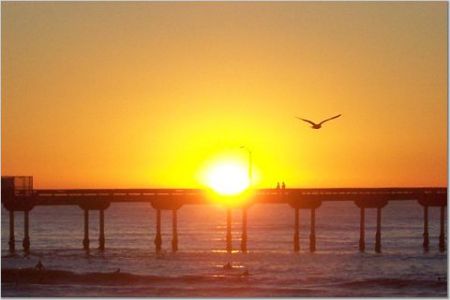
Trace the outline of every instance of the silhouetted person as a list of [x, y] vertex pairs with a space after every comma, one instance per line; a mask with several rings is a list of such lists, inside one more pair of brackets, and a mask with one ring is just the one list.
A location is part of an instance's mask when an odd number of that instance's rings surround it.
[[229, 262], [223, 266], [223, 269], [228, 270], [234, 269], [233, 268], [230, 262]]
[[312, 125], [311, 128], [316, 129], [320, 129], [323, 123], [327, 122], [328, 121], [332, 120], [341, 116], [341, 114], [335, 116], [324, 120], [319, 123], [315, 123], [312, 121], [305, 119], [297, 117], [295, 117], [301, 120], [311, 124]]
[[282, 184], [282, 188], [284, 191], [285, 187], [285, 182], [283, 180]]
[[277, 184], [276, 189], [280, 189], [280, 183], [278, 181]]
[[41, 271], [45, 269], [44, 265], [42, 264], [41, 260], [39, 260], [35, 267], [36, 270]]

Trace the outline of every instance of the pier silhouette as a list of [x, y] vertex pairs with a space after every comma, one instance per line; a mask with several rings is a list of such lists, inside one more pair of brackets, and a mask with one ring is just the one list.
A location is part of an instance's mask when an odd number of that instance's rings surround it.
[[[183, 205], [198, 204], [213, 204], [207, 191], [199, 189], [46, 189], [33, 189], [32, 182], [32, 177], [21, 177], [3, 176], [2, 181], [2, 204], [9, 212], [9, 248], [10, 252], [15, 252], [15, 231], [14, 217], [15, 212], [24, 212], [24, 231], [23, 248], [27, 253], [30, 249], [29, 222], [29, 212], [36, 206], [48, 206], [71, 205], [80, 207], [84, 212], [84, 237], [81, 245], [88, 252], [90, 248], [89, 225], [89, 212], [93, 210], [99, 212], [99, 229], [98, 246], [99, 250], [105, 250], [105, 243], [104, 212], [113, 202], [148, 202], [156, 211], [156, 233], [154, 241], [156, 252], [160, 252], [162, 248], [161, 225], [161, 217], [162, 211], [172, 211], [172, 236], [171, 247], [174, 252], [178, 251], [178, 237], [177, 212]], [[299, 224], [300, 210], [310, 210], [310, 220], [309, 251], [314, 252], [316, 248], [316, 240], [315, 221], [316, 213], [323, 202], [332, 201], [350, 201], [360, 208], [360, 218], [359, 251], [365, 251], [365, 209], [376, 209], [376, 216], [375, 252], [381, 253], [381, 221], [382, 209], [391, 201], [416, 200], [423, 208], [424, 216], [423, 249], [429, 252], [429, 243], [428, 216], [429, 208], [436, 207], [440, 208], [440, 223], [439, 248], [441, 252], [445, 251], [445, 235], [444, 228], [445, 208], [447, 204], [447, 187], [411, 187], [409, 188], [315, 188], [255, 189], [248, 197], [247, 201], [240, 206], [242, 210], [242, 231], [240, 249], [243, 253], [247, 252], [247, 216], [252, 205], [257, 203], [264, 204], [286, 204], [293, 208], [294, 216], [293, 251], [300, 252], [300, 228]], [[232, 210], [228, 207], [226, 211], [226, 251], [232, 253], [232, 238], [231, 229]]]

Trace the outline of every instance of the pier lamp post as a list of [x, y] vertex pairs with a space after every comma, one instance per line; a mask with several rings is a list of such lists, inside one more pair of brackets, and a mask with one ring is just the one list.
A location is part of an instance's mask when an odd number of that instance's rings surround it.
[[240, 146], [240, 149], [244, 149], [248, 151], [249, 156], [248, 157], [249, 161], [248, 162], [248, 172], [249, 186], [252, 187], [252, 154], [252, 150], [245, 146]]
[[[245, 253], [247, 252], [247, 207], [243, 206], [242, 217], [242, 229], [241, 248], [242, 252]], [[248, 165], [248, 173], [249, 187], [252, 188], [253, 181], [252, 180], [252, 150], [245, 146], [241, 146], [240, 149], [244, 149], [248, 151], [248, 160], [249, 158]]]

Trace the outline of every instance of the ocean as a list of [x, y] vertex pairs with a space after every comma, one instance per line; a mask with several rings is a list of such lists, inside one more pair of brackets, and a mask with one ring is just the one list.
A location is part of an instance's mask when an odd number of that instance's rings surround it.
[[[252, 206], [248, 212], [248, 254], [237, 251], [229, 254], [225, 251], [226, 209], [219, 205], [185, 205], [178, 211], [179, 252], [171, 252], [171, 211], [162, 211], [162, 252], [156, 255], [154, 245], [156, 211], [147, 203], [113, 203], [105, 212], [106, 250], [102, 252], [98, 250], [98, 211], [90, 212], [90, 230], [91, 252], [82, 251], [83, 227], [83, 210], [71, 206], [47, 207], [43, 206], [35, 207], [30, 213], [31, 252], [27, 256], [22, 250], [23, 226], [23, 213], [16, 213], [16, 253], [12, 256], [8, 251], [9, 225], [8, 212], [2, 207], [2, 260], [2, 296], [126, 296], [191, 297], [327, 297], [331, 296], [362, 297], [444, 297], [448, 296], [447, 281], [447, 251], [440, 253], [438, 247], [439, 225], [439, 208], [429, 208], [430, 251], [425, 253], [422, 247], [423, 221], [423, 208], [415, 201], [391, 201], [382, 211], [382, 254], [374, 251], [376, 217], [376, 209], [366, 209], [366, 252], [358, 252], [359, 230], [359, 209], [351, 202], [325, 202], [316, 211], [316, 252], [309, 253], [309, 210], [300, 210], [300, 253], [293, 252], [294, 210], [287, 205], [277, 204], [260, 204]], [[234, 208], [232, 224], [233, 248], [239, 251], [241, 230], [241, 211]], [[40, 259], [45, 267], [45, 273], [32, 270]], [[232, 269], [222, 268], [228, 261], [233, 265]]]

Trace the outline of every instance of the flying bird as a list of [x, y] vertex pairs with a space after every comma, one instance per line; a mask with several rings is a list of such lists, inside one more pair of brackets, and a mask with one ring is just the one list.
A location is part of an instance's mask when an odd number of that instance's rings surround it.
[[333, 119], [335, 119], [341, 116], [341, 114], [335, 116], [324, 120], [319, 123], [316, 123], [312, 121], [305, 119], [297, 117], [295, 117], [301, 120], [311, 124], [312, 125], [311, 128], [316, 129], [320, 129], [322, 126], [322, 124]]

